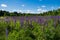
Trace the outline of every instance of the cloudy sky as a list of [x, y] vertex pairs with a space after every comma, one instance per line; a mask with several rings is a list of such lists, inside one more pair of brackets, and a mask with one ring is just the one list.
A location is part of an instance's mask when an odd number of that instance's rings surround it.
[[28, 12], [32, 13], [36, 13], [45, 12], [51, 10], [60, 8], [60, 0], [0, 0], [0, 10], [4, 10], [12, 12], [12, 11], [23, 12], [30, 13]]

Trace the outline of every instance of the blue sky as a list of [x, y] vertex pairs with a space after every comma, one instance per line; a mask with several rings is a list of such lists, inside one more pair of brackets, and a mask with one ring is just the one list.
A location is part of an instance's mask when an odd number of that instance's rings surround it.
[[60, 8], [60, 0], [0, 0], [0, 10], [4, 10], [12, 12], [12, 11], [23, 12], [30, 13], [28, 12], [33, 13], [38, 13], [47, 11], [55, 9], [55, 10], [59, 8]]

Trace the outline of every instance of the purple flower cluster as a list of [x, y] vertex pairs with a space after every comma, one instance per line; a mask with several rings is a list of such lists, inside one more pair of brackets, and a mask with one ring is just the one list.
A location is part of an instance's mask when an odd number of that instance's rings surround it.
[[19, 20], [21, 24], [25, 22], [23, 21], [27, 21], [28, 23], [28, 21], [32, 22], [32, 21], [42, 24], [47, 21], [51, 19], [54, 19], [54, 21], [59, 20], [60, 20], [60, 16], [22, 16], [16, 17], [18, 16], [15, 16], [11, 17], [7, 17], [3, 20], [10, 22], [8, 21], [13, 20], [15, 23], [18, 19]]

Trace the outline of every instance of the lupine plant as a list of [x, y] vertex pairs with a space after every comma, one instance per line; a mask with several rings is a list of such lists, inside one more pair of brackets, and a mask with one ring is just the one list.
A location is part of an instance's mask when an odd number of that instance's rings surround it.
[[55, 33], [55, 29], [53, 24], [53, 20], [49, 20], [48, 22], [48, 26], [44, 27], [44, 35], [46, 40], [54, 40]]
[[[54, 20], [52, 19], [53, 20], [49, 20], [47, 26], [42, 25], [34, 21], [33, 20], [31, 24], [29, 20], [28, 23], [26, 20], [21, 28], [21, 25], [19, 20], [18, 20], [15, 22], [12, 20], [8, 22], [4, 21], [5, 20], [0, 21], [0, 40], [60, 40], [60, 24], [58, 22], [58, 24], [55, 28], [54, 25]], [[6, 28], [8, 32], [7, 36], [6, 34]]]
[[5, 31], [7, 27], [7, 23], [6, 22], [2, 20], [1, 22], [0, 20], [0, 40], [5, 40], [6, 38], [6, 31]]

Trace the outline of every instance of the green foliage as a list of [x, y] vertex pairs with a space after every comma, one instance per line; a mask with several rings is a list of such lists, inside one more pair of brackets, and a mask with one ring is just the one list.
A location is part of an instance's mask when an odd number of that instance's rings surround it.
[[44, 33], [45, 36], [45, 39], [48, 40], [54, 40], [55, 33], [55, 29], [53, 25], [53, 20], [51, 20], [48, 22], [48, 26], [46, 27], [45, 27], [44, 31], [45, 35]]
[[8, 28], [7, 26], [8, 31], [11, 31], [15, 29], [15, 23], [12, 19], [8, 24]]
[[5, 40], [6, 38], [6, 32], [5, 31], [7, 27], [7, 23], [6, 22], [2, 20], [1, 22], [0, 20], [0, 40]]
[[[19, 21], [16, 21], [16, 29], [15, 30], [12, 30], [12, 32], [9, 33], [9, 35], [8, 35], [8, 40], [33, 40], [31, 36], [33, 36], [33, 35], [30, 29], [27, 26], [26, 29], [23, 28], [19, 30], [18, 29], [20, 28], [20, 22]], [[18, 30], [18, 31], [17, 30]]]
[[60, 40], [60, 24], [56, 27], [55, 32], [56, 30], [55, 36], [55, 40]]
[[20, 22], [20, 21], [17, 20], [15, 25], [15, 29], [20, 29], [20, 25], [21, 27]]
[[34, 27], [32, 31], [36, 38], [36, 40], [45, 40], [44, 37], [43, 28], [41, 27], [44, 27], [39, 24], [34, 22], [32, 22], [33, 27]]
[[[48, 21], [48, 25], [47, 26], [41, 25], [33, 21], [31, 25], [30, 21], [28, 22], [25, 21], [22, 27], [21, 26], [20, 22], [19, 21], [18, 19], [15, 23], [12, 19], [10, 22], [6, 22], [2, 20], [1, 22], [0, 20], [0, 40], [60, 40], [60, 24], [58, 22], [58, 24], [55, 28], [53, 24], [54, 24], [54, 20], [50, 20]], [[7, 27], [8, 31], [8, 37], [6, 37], [6, 31], [5, 31]]]

